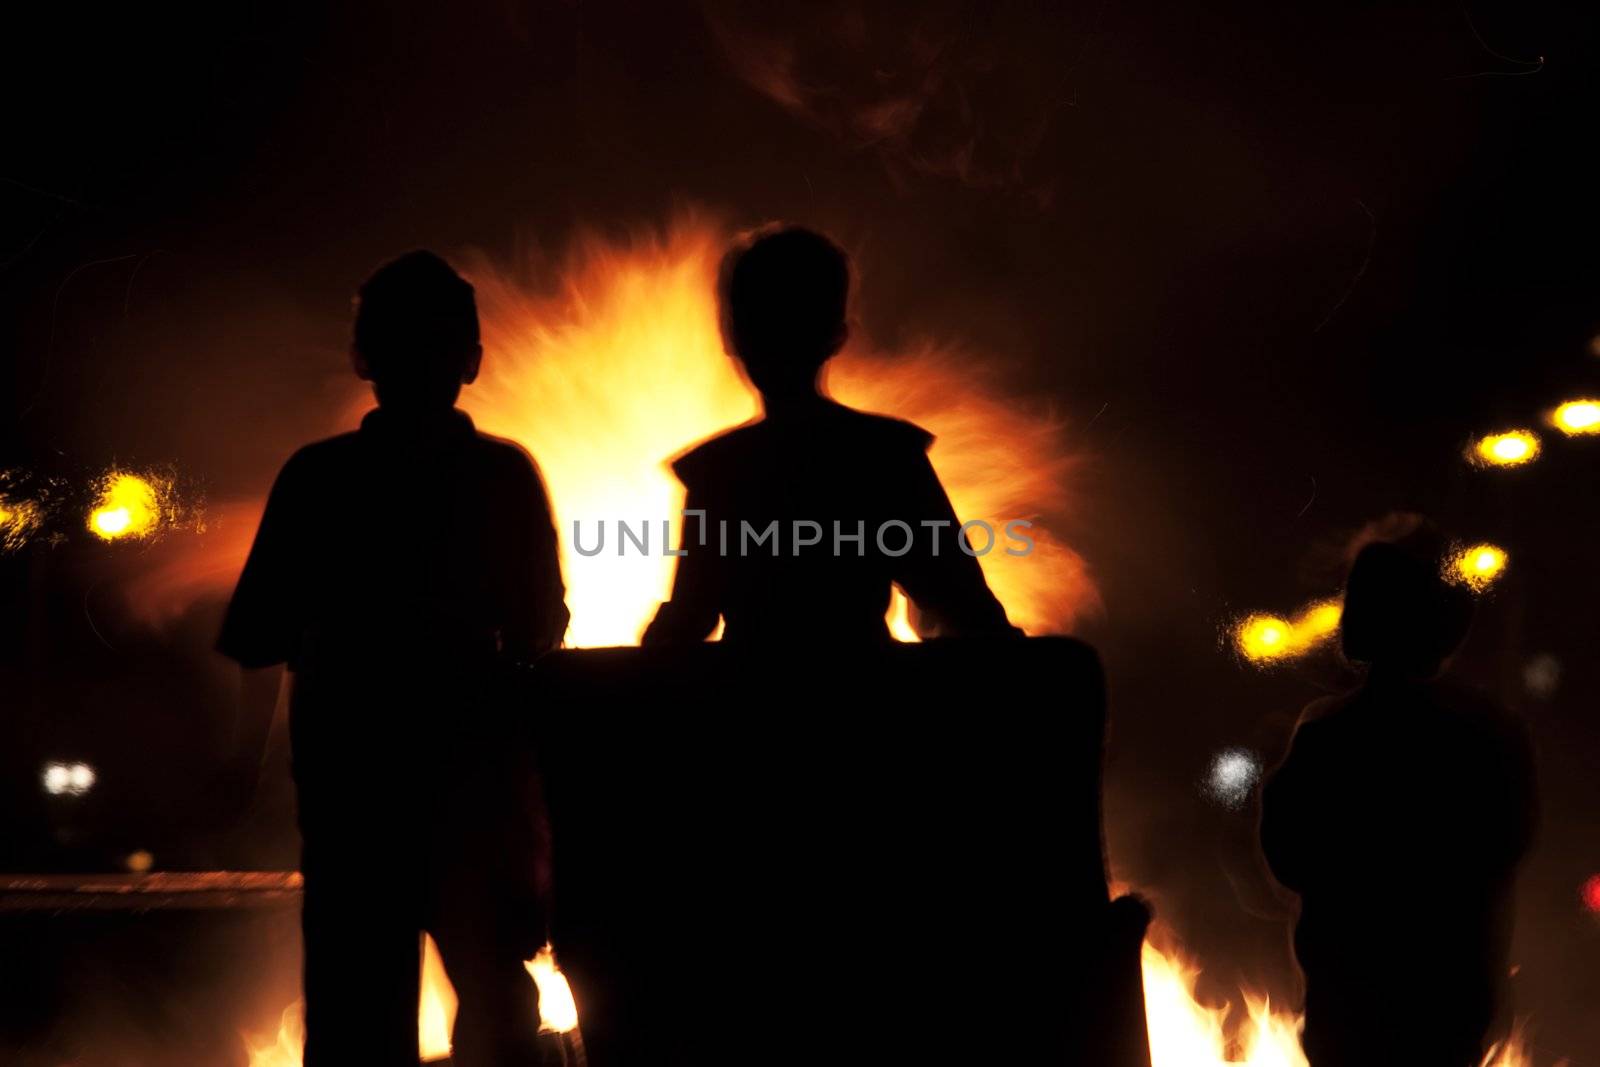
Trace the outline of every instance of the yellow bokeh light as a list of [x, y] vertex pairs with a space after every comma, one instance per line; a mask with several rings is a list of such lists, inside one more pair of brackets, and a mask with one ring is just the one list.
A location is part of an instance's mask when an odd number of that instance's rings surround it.
[[89, 516], [88, 527], [97, 536], [105, 540], [147, 537], [156, 531], [161, 523], [163, 490], [159, 482], [124, 471], [112, 471], [103, 478], [101, 492]]
[[1291, 620], [1275, 615], [1258, 613], [1246, 616], [1234, 626], [1233, 643], [1239, 654], [1251, 663], [1258, 664], [1277, 662], [1299, 657], [1319, 646], [1337, 632], [1342, 615], [1342, 603], [1337, 597], [1312, 602], [1301, 609]]
[[1337, 597], [1312, 603], [1298, 615], [1293, 624], [1293, 631], [1300, 641], [1308, 645], [1330, 636], [1338, 630], [1342, 617], [1342, 603]]
[[1289, 654], [1293, 648], [1293, 632], [1290, 622], [1280, 617], [1262, 614], [1253, 614], [1241, 620], [1235, 629], [1234, 639], [1236, 648], [1250, 662], [1260, 662], [1274, 660]]
[[1600, 401], [1589, 399], [1565, 402], [1552, 411], [1550, 419], [1552, 425], [1567, 435], [1584, 435], [1600, 433]]
[[1523, 465], [1537, 458], [1541, 449], [1539, 438], [1529, 430], [1515, 429], [1482, 437], [1473, 445], [1472, 456], [1479, 465], [1510, 467]]
[[41, 525], [43, 517], [40, 507], [30, 500], [14, 500], [0, 495], [0, 550], [12, 550], [20, 547], [28, 541]]
[[1467, 586], [1476, 592], [1484, 592], [1503, 574], [1508, 562], [1508, 556], [1504, 549], [1490, 543], [1479, 543], [1462, 549], [1451, 556], [1445, 574], [1450, 580]]

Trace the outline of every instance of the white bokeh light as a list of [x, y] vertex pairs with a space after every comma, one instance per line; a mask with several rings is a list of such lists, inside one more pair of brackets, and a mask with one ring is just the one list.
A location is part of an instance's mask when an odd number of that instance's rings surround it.
[[1243, 807], [1261, 776], [1262, 766], [1259, 757], [1247, 748], [1231, 747], [1219, 751], [1212, 759], [1201, 789], [1213, 801], [1230, 810], [1237, 810]]
[[79, 797], [88, 793], [94, 786], [96, 779], [95, 770], [89, 765], [82, 762], [51, 762], [45, 764], [41, 777], [43, 788], [50, 795]]

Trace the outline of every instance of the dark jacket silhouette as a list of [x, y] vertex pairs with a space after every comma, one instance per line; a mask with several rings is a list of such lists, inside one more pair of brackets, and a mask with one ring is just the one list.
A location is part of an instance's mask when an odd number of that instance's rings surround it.
[[223, 626], [218, 648], [248, 668], [287, 663], [293, 675], [289, 725], [303, 845], [307, 1066], [416, 1063], [420, 931], [432, 931], [460, 998], [456, 1064], [533, 1063], [537, 996], [522, 966], [543, 941], [536, 862], [540, 828], [523, 772], [500, 739], [492, 688], [498, 661], [527, 658], [559, 643], [567, 621], [551, 511], [535, 466], [520, 447], [479, 434], [467, 416], [451, 407], [461, 384], [475, 376], [479, 353], [472, 289], [436, 256], [415, 252], [379, 270], [362, 290], [354, 350], [358, 371], [374, 381], [379, 404], [356, 431], [300, 449], [279, 474]]
[[1376, 543], [1360, 554], [1349, 578], [1342, 630], [1347, 656], [1370, 665], [1367, 683], [1350, 694], [1317, 702], [1304, 713], [1288, 756], [1263, 789], [1262, 844], [1274, 877], [1301, 897], [1301, 911], [1293, 944], [1307, 984], [1304, 1046], [1313, 1067], [1389, 1064], [1477, 1067], [1493, 1023], [1507, 971], [1515, 870], [1530, 842], [1534, 818], [1532, 755], [1522, 725], [1486, 697], [1433, 678], [1440, 664], [1465, 634], [1469, 596], [1441, 581], [1438, 556], [1415, 546]]
[[722, 619], [725, 641], [771, 646], [792, 642], [889, 640], [885, 615], [896, 583], [916, 608], [918, 631], [928, 635], [1015, 634], [960, 533], [959, 522], [926, 454], [933, 436], [909, 422], [853, 410], [827, 398], [821, 386], [822, 365], [844, 344], [850, 275], [847, 257], [827, 239], [804, 229], [783, 227], [738, 245], [725, 257], [718, 284], [724, 341], [762, 396], [765, 417], [703, 443], [674, 461], [673, 468], [686, 489], [683, 548], [671, 597], [644, 634], [645, 644], [704, 640]]

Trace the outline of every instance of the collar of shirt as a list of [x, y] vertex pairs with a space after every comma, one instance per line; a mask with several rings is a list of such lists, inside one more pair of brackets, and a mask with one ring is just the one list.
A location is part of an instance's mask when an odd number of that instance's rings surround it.
[[475, 432], [475, 425], [466, 413], [456, 408], [401, 412], [383, 408], [377, 408], [364, 415], [359, 429], [364, 436], [382, 439], [408, 438], [413, 439], [424, 439], [436, 437], [465, 437]]

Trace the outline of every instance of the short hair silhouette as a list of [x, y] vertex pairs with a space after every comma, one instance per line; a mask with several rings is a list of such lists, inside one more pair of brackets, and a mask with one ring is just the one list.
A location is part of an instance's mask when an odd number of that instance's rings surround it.
[[378, 268], [358, 291], [353, 341], [359, 374], [371, 380], [380, 406], [421, 407], [454, 405], [462, 383], [475, 377], [480, 350], [479, 322], [473, 287], [436, 253], [420, 249], [402, 255]]
[[1347, 580], [1340, 635], [1346, 657], [1354, 661], [1417, 676], [1432, 676], [1465, 639], [1473, 614], [1472, 593], [1444, 577], [1448, 545], [1434, 530], [1425, 526], [1400, 539], [1370, 543], [1358, 553]]
[[848, 332], [846, 321], [851, 275], [849, 256], [827, 237], [799, 226], [779, 226], [758, 231], [732, 247], [722, 259], [718, 280], [719, 309], [725, 344], [744, 366], [753, 384], [764, 394], [781, 394], [811, 387], [823, 364], [842, 347]]

